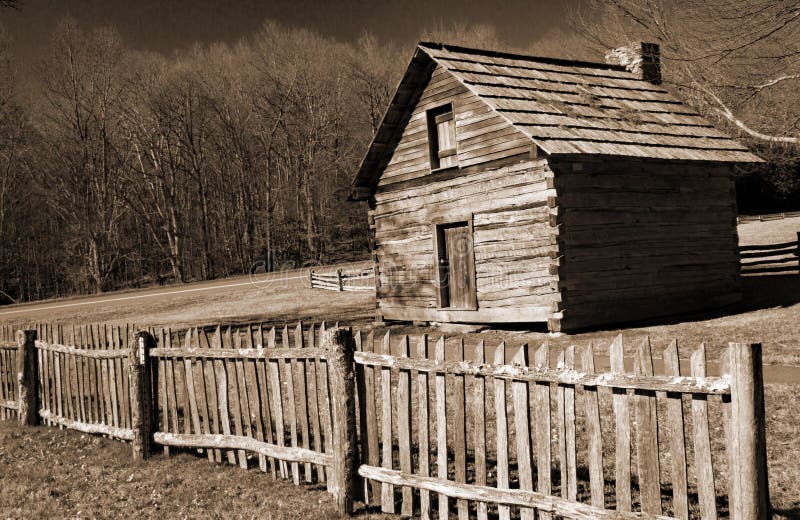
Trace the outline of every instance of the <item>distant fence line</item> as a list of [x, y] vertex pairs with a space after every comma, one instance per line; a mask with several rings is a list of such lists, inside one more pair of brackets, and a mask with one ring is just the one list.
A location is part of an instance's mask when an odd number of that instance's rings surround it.
[[740, 246], [739, 251], [742, 275], [765, 274], [800, 274], [800, 232], [797, 232], [797, 237], [795, 241], [773, 244]]
[[309, 274], [311, 288], [339, 291], [375, 291], [374, 276], [374, 267], [361, 268], [349, 269], [339, 268], [334, 271], [318, 270], [312, 269]]
[[[259, 468], [277, 478], [324, 485], [335, 496], [338, 510], [350, 514], [355, 499], [381, 508], [381, 512], [447, 518], [451, 510], [460, 517], [538, 518], [677, 518], [730, 516], [735, 519], [767, 518], [768, 502], [761, 345], [731, 343], [721, 359], [721, 376], [707, 376], [704, 345], [692, 352], [689, 373], [682, 373], [676, 341], [663, 350], [663, 373], [656, 373], [649, 338], [639, 341], [632, 372], [624, 367], [622, 335], [610, 344], [611, 371], [596, 372], [593, 347], [558, 349], [466, 342], [464, 338], [369, 334], [347, 328], [300, 325], [280, 328], [246, 325], [208, 330], [193, 328], [180, 335], [167, 329], [135, 332], [133, 327], [40, 327], [38, 331], [17, 331], [14, 344], [4, 329], [0, 359], [0, 390], [18, 382], [16, 394], [3, 393], [3, 417], [99, 434], [131, 442], [134, 459], [147, 458], [157, 445], [168, 455], [174, 450], [198, 450], [212, 461]], [[9, 360], [9, 351], [24, 359]]]
[[800, 211], [793, 212], [784, 212], [771, 214], [759, 215], [741, 215], [737, 216], [737, 223], [746, 223], [750, 222], [780, 220], [780, 219], [789, 218], [800, 217]]

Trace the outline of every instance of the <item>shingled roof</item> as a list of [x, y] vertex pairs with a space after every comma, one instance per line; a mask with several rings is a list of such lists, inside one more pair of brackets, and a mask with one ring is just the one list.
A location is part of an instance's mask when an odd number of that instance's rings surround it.
[[388, 161], [423, 87], [437, 64], [449, 71], [466, 87], [527, 136], [545, 153], [551, 155], [591, 154], [680, 160], [728, 162], [762, 162], [741, 144], [717, 129], [690, 107], [681, 102], [663, 88], [646, 81], [621, 66], [518, 55], [423, 42], [418, 47], [379, 128], [354, 182], [355, 187], [371, 186]]

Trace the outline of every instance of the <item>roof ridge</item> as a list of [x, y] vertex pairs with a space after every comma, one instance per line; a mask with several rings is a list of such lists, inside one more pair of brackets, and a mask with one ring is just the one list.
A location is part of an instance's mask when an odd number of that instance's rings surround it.
[[535, 56], [501, 51], [497, 51], [453, 45], [442, 42], [437, 42], [419, 41], [418, 47], [440, 50], [445, 50], [457, 52], [502, 58], [516, 59], [520, 59], [542, 63], [569, 66], [574, 66], [607, 70], [613, 70], [627, 72], [627, 69], [623, 66], [604, 63], [579, 60], [572, 60], [559, 58]]

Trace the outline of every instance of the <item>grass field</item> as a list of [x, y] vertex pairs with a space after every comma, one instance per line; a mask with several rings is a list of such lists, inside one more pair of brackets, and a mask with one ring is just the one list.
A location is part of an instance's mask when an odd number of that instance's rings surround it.
[[20, 428], [14, 423], [0, 421], [0, 518], [279, 518], [284, 519], [339, 518], [325, 489], [305, 487], [301, 492], [291, 482], [277, 481], [257, 471], [244, 471], [232, 466], [212, 464], [189, 453], [171, 457], [157, 456], [143, 463], [132, 463], [128, 444], [57, 428]]
[[[125, 511], [141, 511], [144, 516], [266, 516], [285, 518], [326, 517], [333, 514], [327, 494], [318, 490], [300, 492], [290, 484], [276, 483], [260, 473], [213, 465], [188, 455], [167, 459], [158, 458], [144, 466], [129, 464], [126, 445], [65, 431], [38, 429], [21, 430], [0, 423], [0, 516], [114, 516]], [[174, 287], [131, 291], [123, 294], [0, 308], [0, 323], [22, 323], [27, 321], [90, 322], [121, 322], [179, 327], [216, 322], [323, 320], [343, 320], [368, 328], [375, 304], [372, 293], [341, 293], [309, 289], [303, 274], [297, 271], [254, 281], [243, 278]], [[700, 342], [707, 343], [709, 362], [716, 363], [728, 341], [762, 342], [765, 363], [800, 368], [800, 275], [749, 277], [744, 281], [745, 303], [715, 313], [681, 317], [552, 338], [545, 330], [510, 330], [477, 333], [468, 339], [505, 340], [513, 344], [527, 342], [535, 346], [548, 340], [555, 348], [571, 342], [581, 347], [591, 340], [602, 357], [615, 334], [624, 333], [628, 355], [644, 335], [651, 336], [657, 357], [670, 339], [677, 338], [685, 356]], [[771, 501], [779, 518], [800, 518], [800, 470], [797, 465], [798, 448], [796, 418], [800, 416], [799, 377], [790, 384], [766, 384], [768, 458]], [[800, 218], [740, 224], [740, 244], [783, 242], [796, 239]], [[420, 328], [396, 327], [396, 332], [420, 333]]]

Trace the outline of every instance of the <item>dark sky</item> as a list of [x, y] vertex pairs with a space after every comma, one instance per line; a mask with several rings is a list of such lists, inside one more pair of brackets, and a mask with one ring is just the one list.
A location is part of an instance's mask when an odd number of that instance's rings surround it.
[[46, 44], [51, 30], [58, 20], [67, 15], [75, 17], [83, 27], [107, 24], [116, 26], [127, 44], [133, 47], [169, 53], [172, 49], [185, 47], [194, 42], [233, 41], [253, 33], [265, 19], [270, 18], [289, 26], [304, 27], [341, 40], [355, 39], [365, 28], [382, 38], [405, 42], [416, 39], [421, 29], [452, 20], [471, 23], [490, 23], [495, 25], [505, 41], [515, 46], [526, 46], [546, 34], [548, 30], [563, 26], [567, 6], [579, 0], [550, 1], [542, 0], [476, 1], [472, 0], [434, 1], [344, 0], [340, 1], [288, 0], [257, 1], [253, 0], [24, 0], [20, 12], [6, 11], [0, 13], [0, 21], [13, 36], [15, 52], [20, 59], [35, 57]]

